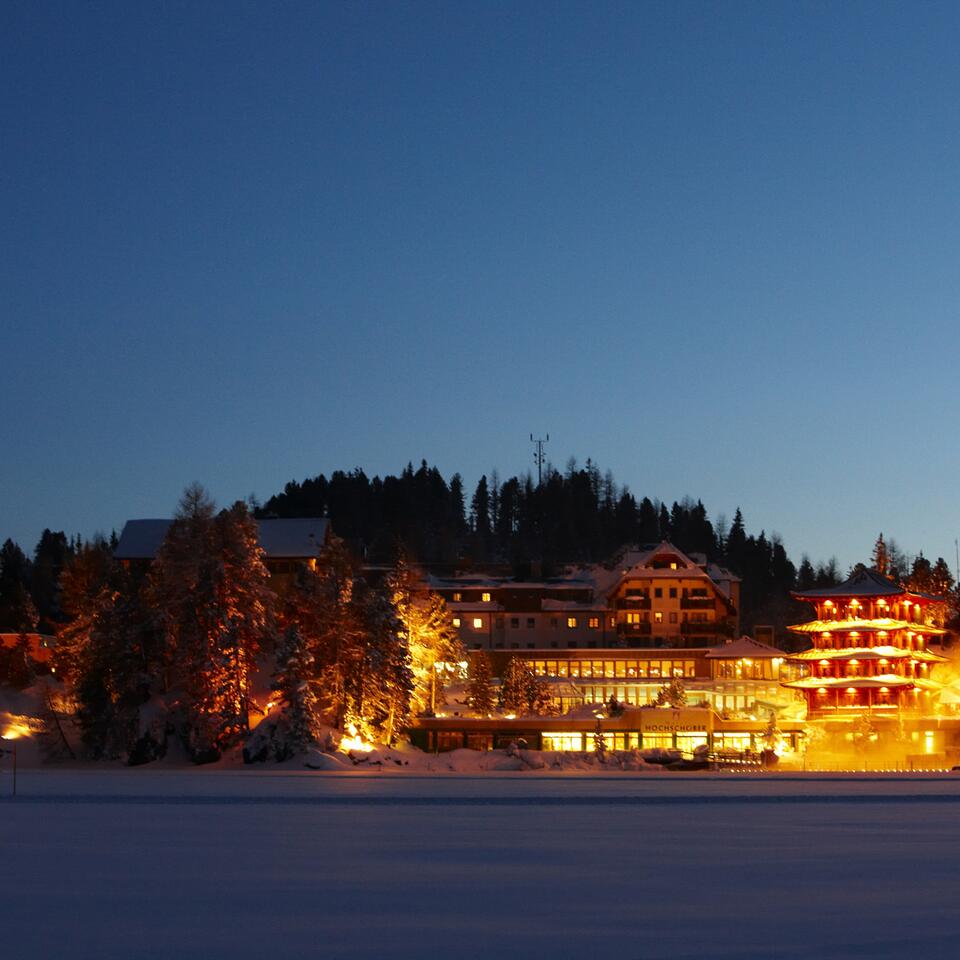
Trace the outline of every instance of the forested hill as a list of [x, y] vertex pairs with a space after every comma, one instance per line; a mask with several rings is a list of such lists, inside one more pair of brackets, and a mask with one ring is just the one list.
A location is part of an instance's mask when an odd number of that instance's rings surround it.
[[[743, 617], [745, 629], [757, 622], [781, 624], [799, 611], [788, 598], [798, 573], [781, 543], [762, 532], [748, 535], [739, 508], [731, 525], [713, 524], [702, 502], [685, 499], [668, 506], [645, 497], [639, 499], [589, 460], [580, 468], [572, 460], [563, 472], [547, 467], [541, 485], [530, 475], [501, 480], [495, 471], [481, 478], [468, 498], [459, 473], [446, 481], [437, 468], [422, 462], [417, 470], [410, 463], [399, 476], [369, 477], [360, 469], [288, 483], [283, 492], [270, 498], [259, 510], [258, 516], [330, 516], [336, 534], [363, 548], [368, 562], [392, 562], [400, 547], [419, 562], [442, 569], [506, 566], [517, 576], [548, 575], [566, 564], [608, 561], [623, 545], [669, 540], [685, 552], [698, 552], [743, 576]], [[835, 568], [819, 570], [820, 577], [836, 578]]]

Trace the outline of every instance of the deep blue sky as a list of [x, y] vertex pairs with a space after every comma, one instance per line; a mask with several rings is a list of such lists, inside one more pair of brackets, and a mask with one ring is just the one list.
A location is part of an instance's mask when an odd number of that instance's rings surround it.
[[960, 518], [956, 492], [960, 242], [960, 6], [951, 3], [441, 4], [50, 4], [31, 1], [0, 4], [0, 370], [0, 532], [31, 549], [44, 526], [90, 535], [134, 516], [169, 515], [185, 483], [200, 479], [221, 502], [279, 491], [287, 480], [360, 465], [369, 473], [396, 472], [423, 457], [472, 484], [495, 465], [503, 477], [532, 466], [528, 433], [549, 431], [552, 462], [592, 457], [640, 496], [702, 498], [714, 518], [742, 506], [750, 530], [779, 531], [792, 557], [865, 559], [880, 529], [909, 550], [952, 559]]

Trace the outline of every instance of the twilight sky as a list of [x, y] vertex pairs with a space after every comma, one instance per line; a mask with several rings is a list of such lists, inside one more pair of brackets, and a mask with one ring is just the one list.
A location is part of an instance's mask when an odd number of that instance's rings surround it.
[[10, 3], [0, 4], [0, 351], [4, 400], [0, 413], [0, 532], [31, 550], [44, 526], [85, 535], [120, 527], [128, 516], [169, 516], [185, 483], [200, 479], [223, 504], [253, 492], [264, 499], [293, 479], [360, 465], [372, 476], [423, 458], [472, 485], [495, 465], [505, 477], [533, 466], [528, 434], [549, 432], [552, 462], [591, 457], [639, 496], [703, 499], [713, 519], [742, 507], [749, 530], [779, 531], [792, 558], [863, 560], [880, 529], [909, 551], [952, 559], [959, 530], [957, 416], [960, 285], [960, 7], [952, 3], [371, 3]]

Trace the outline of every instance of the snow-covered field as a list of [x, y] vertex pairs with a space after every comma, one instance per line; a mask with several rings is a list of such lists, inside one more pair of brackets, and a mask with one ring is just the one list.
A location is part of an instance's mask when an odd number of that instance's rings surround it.
[[[237, 770], [114, 769], [22, 770], [17, 800], [0, 799], [0, 956], [14, 960], [46, 958], [421, 958], [812, 958], [954, 958], [960, 956], [960, 917], [956, 881], [960, 859], [960, 781], [948, 775], [909, 778], [710, 775], [554, 776], [533, 774], [436, 777]], [[9, 771], [2, 773], [0, 792], [10, 787]]]

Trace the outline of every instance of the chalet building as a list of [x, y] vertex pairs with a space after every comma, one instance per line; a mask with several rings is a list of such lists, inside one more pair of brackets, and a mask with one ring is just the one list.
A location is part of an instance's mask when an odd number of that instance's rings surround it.
[[[329, 520], [323, 518], [257, 519], [259, 543], [264, 552], [264, 563], [273, 577], [281, 579], [290, 575], [301, 565], [315, 566], [319, 550], [327, 543], [331, 533]], [[135, 519], [126, 522], [113, 555], [115, 559], [126, 565], [151, 563], [155, 558], [171, 524], [172, 519]]]
[[942, 687], [928, 677], [933, 666], [947, 659], [928, 648], [931, 641], [939, 640], [947, 631], [935, 625], [934, 611], [944, 598], [910, 591], [870, 569], [860, 567], [845, 583], [825, 588], [794, 592], [794, 597], [812, 604], [816, 611], [816, 619], [788, 628], [813, 640], [812, 648], [788, 657], [787, 677], [783, 685], [803, 693], [810, 718], [858, 714], [868, 710], [875, 713], [930, 715]]
[[655, 547], [624, 552], [612, 566], [595, 566], [579, 569], [566, 576], [529, 583], [494, 577], [427, 578], [428, 587], [443, 596], [454, 617], [454, 622], [467, 649], [499, 650], [645, 648], [700, 648], [718, 644], [739, 635], [739, 577], [701, 557], [691, 557], [665, 541]]

